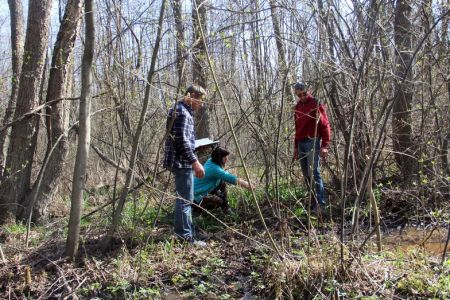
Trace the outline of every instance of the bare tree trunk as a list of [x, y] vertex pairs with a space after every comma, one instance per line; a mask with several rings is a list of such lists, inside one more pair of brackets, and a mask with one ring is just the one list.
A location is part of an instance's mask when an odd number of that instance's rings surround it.
[[[373, 216], [375, 220], [375, 230], [377, 238], [377, 245], [378, 251], [382, 251], [382, 239], [380, 221], [380, 215], [377, 202], [375, 196], [373, 189], [373, 181], [372, 176], [373, 170], [370, 170], [369, 177], [367, 183], [367, 195], [368, 195], [371, 206]], [[371, 156], [373, 151], [371, 147], [370, 146], [367, 152], [368, 152], [367, 161], [370, 159], [370, 154]]]
[[113, 218], [112, 223], [103, 242], [102, 248], [107, 249], [111, 244], [113, 236], [121, 220], [121, 216], [126, 199], [134, 177], [134, 170], [136, 161], [137, 153], [144, 124], [146, 118], [150, 95], [150, 89], [155, 71], [156, 61], [161, 39], [163, 22], [166, 3], [166, 0], [163, 0], [161, 4], [158, 26], [155, 44], [153, 50], [151, 63], [147, 78], [145, 94], [139, 122], [137, 126], [133, 142], [130, 160], [130, 164], [127, 172], [125, 186], [124, 186], [119, 199], [119, 203], [113, 213]]
[[277, 10], [275, 6], [275, 0], [270, 0], [271, 17], [275, 35], [275, 39], [278, 52], [278, 56], [280, 80], [283, 90], [283, 98], [288, 97], [290, 101], [292, 99], [288, 82], [288, 76], [289, 72], [287, 63], [285, 55], [285, 47], [284, 43], [282, 39], [281, 31], [281, 27], [279, 17], [277, 14]]
[[[282, 92], [281, 103], [280, 110], [278, 115], [277, 134], [276, 138], [274, 140], [274, 155], [275, 175], [275, 179], [277, 207], [276, 212], [281, 220], [280, 198], [279, 187], [279, 148], [281, 131], [283, 119], [284, 111], [284, 106], [287, 98], [292, 99], [290, 96], [290, 87], [288, 83], [289, 80], [288, 77], [289, 72], [286, 60], [285, 53], [285, 46], [282, 37], [281, 26], [280, 21], [274, 0], [270, 0], [271, 17], [275, 35], [275, 39], [278, 52], [279, 72], [279, 80], [281, 84]], [[294, 101], [289, 101], [290, 103]]]
[[[34, 185], [31, 192], [22, 204], [23, 209], [19, 209], [18, 217], [25, 220], [32, 211], [32, 220], [37, 223], [42, 223], [46, 216], [47, 207], [53, 196], [61, 175], [63, 172], [68, 151], [68, 144], [66, 126], [64, 119], [66, 104], [64, 101], [59, 101], [46, 108], [46, 118], [48, 141], [45, 159], [48, 163], [41, 169], [38, 179], [42, 176], [42, 180], [37, 180]], [[46, 102], [66, 97], [67, 95], [66, 91], [68, 75], [70, 67], [73, 50], [82, 14], [83, 0], [69, 0], [67, 4], [62, 24], [61, 24], [56, 42], [54, 47], [47, 93]]]
[[[201, 0], [193, 0], [192, 13], [193, 31], [194, 39], [193, 56], [192, 73], [194, 83], [206, 88], [207, 82], [207, 77], [206, 72], [207, 68], [205, 47], [203, 42], [203, 38], [200, 31], [201, 29], [206, 33], [206, 10], [205, 1]], [[196, 137], [201, 138], [210, 137], [210, 107], [204, 105], [195, 115]], [[203, 29], [199, 27], [203, 25]], [[201, 23], [197, 20], [200, 19]]]
[[[252, 60], [248, 67], [248, 76], [253, 73], [253, 80], [249, 82], [249, 92], [252, 96], [252, 104], [255, 110], [255, 117], [258, 127], [264, 127], [265, 120], [264, 115], [265, 106], [264, 99], [264, 94], [267, 90], [265, 86], [263, 61], [261, 31], [260, 20], [260, 5], [259, 0], [253, 1], [253, 8], [254, 12], [249, 25], [251, 30], [252, 36], [250, 51]], [[259, 133], [262, 135], [255, 133], [257, 137], [257, 142], [261, 150], [264, 161], [264, 169], [265, 189], [268, 194], [270, 184], [272, 181], [272, 169], [271, 162], [273, 158], [269, 153], [271, 146], [265, 142], [271, 139], [264, 134], [264, 130]], [[246, 23], [245, 19], [241, 22]], [[244, 44], [244, 50], [245, 48], [245, 42]]]
[[[443, 59], [443, 66], [447, 66], [443, 71], [446, 76], [447, 95], [446, 99], [447, 103], [450, 103], [450, 55], [447, 54], [450, 53], [450, 42], [448, 38], [449, 30], [449, 21], [450, 17], [447, 12], [447, 16], [443, 19], [441, 29], [440, 35], [441, 39], [441, 45], [439, 48], [439, 60]], [[449, 153], [450, 131], [450, 126], [449, 122], [445, 122], [447, 123], [445, 127], [440, 129], [442, 132], [442, 143], [440, 151], [441, 163], [444, 174], [448, 176], [450, 175]], [[441, 7], [441, 11], [444, 12], [446, 8], [450, 7], [450, 0], [445, 1], [442, 1]]]
[[[46, 53], [48, 43], [51, 0], [30, 0], [28, 17], [27, 30], [24, 51], [24, 59], [20, 79], [16, 110], [14, 116], [15, 120], [30, 111], [38, 105], [40, 88]], [[35, 130], [36, 117], [33, 115], [20, 122], [15, 123], [12, 127], [10, 142], [8, 150], [8, 158], [6, 164], [5, 175], [10, 177], [5, 179], [0, 187], [0, 206], [3, 208], [0, 211], [0, 223], [13, 222], [16, 217], [17, 205], [30, 189], [31, 168], [35, 148], [32, 144], [32, 140]]]
[[183, 70], [185, 65], [184, 62], [185, 40], [184, 33], [185, 32], [184, 27], [182, 16], [182, 1], [178, 0], [172, 0], [172, 6], [174, 17], [176, 31], [177, 63], [177, 69], [179, 82], [178, 86], [182, 87], [186, 85], [186, 77]]
[[82, 82], [79, 112], [79, 128], [77, 152], [72, 187], [72, 196], [71, 209], [69, 223], [69, 228], [66, 247], [66, 256], [73, 260], [77, 254], [78, 248], [80, 228], [80, 224], [83, 202], [83, 194], [87, 163], [89, 151], [91, 126], [90, 119], [91, 86], [92, 82], [92, 67], [95, 45], [95, 9], [93, 0], [85, 0], [85, 46], [82, 64]]
[[[335, 25], [333, 21], [333, 17], [330, 18], [329, 15], [334, 13], [330, 10], [322, 21], [326, 27], [327, 36], [328, 42], [328, 49], [327, 62], [330, 67], [329, 73], [331, 77], [330, 92], [329, 90], [328, 97], [333, 107], [333, 111], [336, 116], [336, 125], [340, 128], [343, 133], [343, 135], [348, 137], [348, 132], [346, 131], [345, 120], [343, 116], [341, 105], [337, 105], [341, 103], [339, 96], [337, 84], [338, 80], [338, 76], [335, 76], [338, 72], [337, 58], [335, 52]], [[322, 1], [319, 2], [322, 3]], [[320, 14], [323, 15], [323, 13]]]
[[[19, 85], [20, 72], [21, 68], [23, 52], [24, 26], [23, 8], [21, 0], [8, 0], [9, 10], [10, 8], [11, 30], [11, 39], [12, 61], [11, 95], [8, 104], [3, 121], [3, 125], [10, 123], [14, 114]], [[5, 141], [8, 135], [8, 130], [0, 131], [0, 182], [2, 181], [5, 161], [4, 151], [5, 145]]]
[[396, 67], [395, 72], [397, 78], [395, 86], [395, 96], [393, 107], [392, 119], [393, 141], [396, 160], [404, 179], [407, 181], [416, 173], [417, 167], [417, 161], [414, 157], [411, 120], [411, 107], [413, 92], [412, 73], [412, 69], [410, 65], [412, 57], [412, 38], [413, 30], [411, 20], [411, 6], [407, 0], [398, 0], [396, 3], [394, 25], [394, 38], [396, 47], [395, 64]]
[[250, 88], [249, 92], [254, 95], [252, 100], [255, 107], [255, 112], [257, 121], [262, 125], [263, 122], [262, 117], [262, 96], [264, 89], [264, 83], [261, 53], [261, 37], [259, 24], [258, 17], [259, 19], [259, 14], [258, 10], [260, 9], [259, 0], [253, 1], [254, 9], [255, 13], [253, 18], [249, 25], [251, 29], [252, 34], [251, 47], [251, 55], [253, 64], [254, 72], [254, 86]]

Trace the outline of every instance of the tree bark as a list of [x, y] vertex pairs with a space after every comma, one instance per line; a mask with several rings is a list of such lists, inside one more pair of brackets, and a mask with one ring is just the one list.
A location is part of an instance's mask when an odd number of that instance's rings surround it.
[[[450, 17], [448, 13], [447, 16], [443, 18], [440, 35], [441, 39], [439, 50], [439, 61], [443, 60], [443, 65], [447, 66], [443, 71], [446, 77], [445, 79], [447, 90], [446, 99], [447, 103], [450, 103], [450, 55], [447, 54], [450, 53], [450, 42], [448, 38], [449, 30], [449, 21]], [[446, 176], [450, 175], [449, 153], [450, 133], [450, 125], [447, 121], [443, 123], [447, 123], [445, 127], [441, 128], [442, 134], [442, 143], [440, 151], [441, 163], [443, 171]], [[442, 1], [441, 8], [440, 10], [443, 12], [450, 7], [450, 0]], [[444, 118], [445, 121], [445, 115]]]
[[[23, 52], [24, 26], [23, 8], [21, 0], [8, 0], [9, 10], [10, 8], [11, 30], [11, 39], [12, 61], [11, 95], [8, 104], [3, 121], [3, 126], [11, 122], [13, 117], [15, 108], [18, 91]], [[2, 180], [5, 162], [4, 147], [5, 149], [5, 142], [8, 135], [8, 130], [0, 131], [0, 181]]]
[[[194, 83], [206, 88], [207, 82], [206, 67], [206, 54], [202, 36], [200, 30], [200, 26], [203, 26], [203, 31], [206, 32], [206, 10], [205, 1], [201, 0], [193, 0], [194, 2], [192, 8], [193, 35], [195, 44], [193, 48], [193, 53], [192, 74]], [[196, 137], [199, 138], [203, 138], [210, 137], [210, 107], [204, 105], [195, 115]], [[202, 23], [199, 23], [197, 15], [198, 15]]]
[[[267, 91], [264, 75], [265, 72], [263, 64], [264, 59], [263, 52], [261, 28], [259, 18], [260, 20], [260, 14], [259, 12], [261, 8], [259, 0], [253, 1], [254, 14], [249, 25], [252, 33], [251, 47], [250, 48], [251, 52], [252, 64], [249, 64], [248, 70], [249, 75], [254, 72], [254, 78], [249, 88], [249, 92], [252, 96], [252, 101], [255, 111], [255, 117], [258, 127], [264, 127], [266, 120], [264, 113], [265, 110], [264, 95]], [[270, 154], [271, 145], [266, 142], [271, 139], [261, 130], [260, 135], [256, 133], [258, 144], [261, 150], [264, 161], [264, 168], [265, 188], [266, 192], [269, 192], [269, 187], [272, 181], [272, 164], [273, 158]], [[244, 18], [243, 23], [248, 22]]]
[[[45, 157], [47, 164], [43, 166], [38, 177], [43, 179], [35, 182], [31, 192], [25, 199], [21, 206], [25, 209], [19, 209], [18, 217], [25, 220], [32, 211], [32, 220], [36, 223], [41, 223], [45, 220], [47, 213], [47, 207], [51, 200], [58, 185], [60, 177], [63, 172], [68, 151], [67, 129], [64, 118], [67, 105], [65, 101], [60, 101], [54, 103], [46, 108], [46, 120], [48, 140], [47, 149]], [[69, 0], [66, 6], [64, 17], [58, 33], [57, 39], [54, 48], [50, 72], [46, 101], [47, 102], [69, 96], [66, 92], [67, 82], [75, 42], [82, 14], [83, 0]]]
[[[285, 46], [282, 37], [281, 26], [277, 10], [275, 6], [275, 0], [269, 0], [270, 5], [272, 24], [274, 29], [275, 39], [278, 52], [279, 74], [282, 91], [281, 103], [279, 114], [278, 113], [277, 135], [274, 141], [274, 153], [275, 177], [277, 212], [278, 216], [281, 217], [280, 206], [279, 179], [279, 147], [283, 116], [284, 112], [284, 105], [286, 101], [286, 97], [290, 94], [290, 88], [288, 82], [289, 81], [288, 77], [289, 71], [287, 65], [285, 54]], [[292, 96], [289, 98], [293, 100]], [[288, 101], [291, 103], [294, 101]]]
[[184, 70], [185, 65], [184, 61], [185, 43], [185, 39], [184, 35], [185, 33], [182, 15], [182, 1], [178, 0], [172, 0], [172, 6], [174, 17], [176, 32], [176, 38], [177, 66], [178, 78], [179, 82], [178, 86], [182, 87], [186, 85], [186, 78]]
[[77, 152], [72, 187], [72, 196], [71, 209], [69, 223], [69, 228], [66, 247], [66, 256], [73, 260], [77, 254], [78, 248], [80, 228], [80, 224], [83, 202], [83, 194], [86, 171], [86, 167], [89, 153], [91, 124], [90, 119], [91, 87], [92, 81], [92, 67], [95, 45], [95, 10], [93, 0], [85, 0], [85, 46], [82, 63], [82, 82], [79, 112], [79, 128]]
[[289, 72], [288, 66], [286, 58], [286, 52], [284, 43], [282, 37], [280, 20], [278, 14], [274, 0], [270, 0], [271, 18], [274, 31], [276, 44], [278, 52], [279, 71], [280, 83], [282, 84], [283, 98], [289, 97], [290, 103], [293, 98], [291, 95], [289, 84], [288, 85], [289, 80], [288, 76]]
[[395, 73], [396, 77], [395, 88], [395, 97], [393, 105], [392, 121], [393, 141], [393, 145], [395, 153], [395, 157], [401, 173], [406, 182], [416, 173], [417, 167], [417, 161], [414, 157], [411, 120], [411, 106], [413, 93], [412, 70], [411, 66], [412, 54], [412, 39], [413, 29], [411, 21], [411, 13], [412, 9], [407, 0], [397, 0], [395, 9], [394, 28], [394, 38], [396, 47], [395, 58]]
[[[372, 179], [373, 170], [370, 170], [369, 177], [367, 183], [367, 195], [368, 195], [371, 206], [372, 213], [375, 220], [375, 230], [377, 238], [377, 247], [379, 252], [383, 251], [382, 250], [382, 236], [380, 222], [381, 222], [379, 209], [378, 206], [373, 189], [373, 177]], [[370, 155], [372, 155], [373, 150], [371, 146], [370, 145], [368, 151], [367, 161], [370, 159]]]
[[[31, 110], [39, 104], [39, 94], [47, 47], [48, 43], [51, 0], [30, 0], [29, 4], [28, 23], [25, 44], [22, 70], [20, 76], [19, 88], [14, 119], [18, 118]], [[12, 128], [5, 174], [10, 177], [5, 179], [0, 187], [0, 206], [3, 208], [0, 211], [0, 224], [14, 222], [16, 217], [17, 205], [29, 190], [30, 186], [31, 168], [35, 148], [32, 144], [32, 140], [35, 130], [36, 120], [36, 116], [33, 115], [20, 122], [14, 124]]]

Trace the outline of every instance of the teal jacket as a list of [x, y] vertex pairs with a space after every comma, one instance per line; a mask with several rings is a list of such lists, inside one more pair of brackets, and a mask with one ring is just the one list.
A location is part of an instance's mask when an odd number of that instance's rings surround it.
[[212, 191], [219, 185], [221, 181], [231, 184], [235, 185], [237, 182], [237, 177], [234, 175], [224, 170], [221, 166], [216, 164], [209, 158], [204, 165], [205, 176], [201, 179], [194, 177], [194, 201], [198, 204], [202, 198]]

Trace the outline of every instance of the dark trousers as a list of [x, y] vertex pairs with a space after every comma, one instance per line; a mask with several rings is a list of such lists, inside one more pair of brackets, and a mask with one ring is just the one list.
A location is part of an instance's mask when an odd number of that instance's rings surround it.
[[[206, 210], [210, 210], [221, 207], [224, 212], [226, 212], [229, 208], [228, 200], [227, 198], [226, 183], [222, 181], [215, 189], [211, 191], [208, 195], [204, 196], [200, 204], [201, 207]], [[203, 210], [199, 208], [194, 206], [194, 211], [201, 211]]]
[[[306, 184], [309, 189], [311, 184], [311, 179], [313, 178], [315, 186], [315, 191], [314, 196], [318, 203], [322, 206], [326, 205], [326, 198], [324, 186], [322, 178], [320, 172], [320, 138], [314, 139], [306, 139], [298, 142], [298, 148], [301, 168]], [[312, 204], [315, 206], [316, 202]]]

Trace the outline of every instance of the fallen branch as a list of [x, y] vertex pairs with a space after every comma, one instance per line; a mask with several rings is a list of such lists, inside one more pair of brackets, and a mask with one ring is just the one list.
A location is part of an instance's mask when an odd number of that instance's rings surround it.
[[117, 168], [124, 173], [128, 172], [127, 171], [127, 169], [123, 167], [122, 167], [116, 162], [108, 157], [103, 153], [102, 154], [101, 150], [91, 143], [90, 145], [91, 147], [97, 154], [100, 158], [114, 167]]

